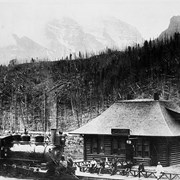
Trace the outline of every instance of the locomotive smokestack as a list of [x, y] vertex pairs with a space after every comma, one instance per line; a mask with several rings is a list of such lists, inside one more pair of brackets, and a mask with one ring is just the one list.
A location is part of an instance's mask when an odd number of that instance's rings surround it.
[[51, 140], [52, 144], [55, 144], [56, 140], [56, 135], [57, 129], [51, 129]]

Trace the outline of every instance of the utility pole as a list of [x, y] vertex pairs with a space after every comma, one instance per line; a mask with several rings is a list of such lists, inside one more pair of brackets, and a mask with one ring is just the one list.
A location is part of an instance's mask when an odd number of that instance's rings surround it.
[[58, 106], [59, 108], [58, 103], [58, 96], [56, 94], [56, 129], [58, 129], [58, 114], [59, 116], [58, 110]]
[[1, 121], [0, 122], [1, 122], [0, 127], [0, 131], [2, 131], [3, 127], [3, 103], [2, 96], [2, 92], [0, 89], [0, 117]]
[[28, 105], [27, 98], [27, 94], [25, 94], [25, 109], [26, 123], [28, 128], [28, 123], [29, 125], [28, 120]]
[[17, 93], [16, 91], [13, 97], [14, 99], [14, 104], [13, 102], [14, 108], [14, 117], [15, 115], [14, 119], [15, 117], [14, 121], [15, 119], [15, 124], [13, 128], [12, 126], [12, 130], [16, 132], [17, 131], [19, 131], [19, 127], [18, 116], [18, 110], [17, 105], [18, 107], [17, 100]]
[[45, 90], [44, 95], [44, 132], [47, 132], [47, 95]]

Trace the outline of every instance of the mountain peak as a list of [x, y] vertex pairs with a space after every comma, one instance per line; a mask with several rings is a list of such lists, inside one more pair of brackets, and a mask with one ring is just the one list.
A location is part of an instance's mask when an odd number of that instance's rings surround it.
[[180, 15], [176, 15], [178, 16], [173, 16], [170, 20], [170, 22], [180, 22]]
[[180, 16], [174, 16], [170, 19], [170, 23], [168, 28], [175, 31], [176, 32], [180, 32]]
[[162, 38], [168, 37], [168, 38], [172, 36], [173, 36], [174, 33], [179, 32], [180, 32], [180, 15], [176, 15], [178, 16], [174, 16], [170, 19], [170, 23], [167, 29], [160, 34], [159, 39], [164, 39]]

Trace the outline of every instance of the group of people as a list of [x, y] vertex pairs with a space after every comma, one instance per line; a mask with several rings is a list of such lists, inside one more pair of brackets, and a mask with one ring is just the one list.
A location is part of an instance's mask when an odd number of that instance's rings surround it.
[[133, 165], [133, 164], [130, 160], [126, 161], [120, 162], [117, 157], [116, 157], [112, 159], [112, 170], [111, 175], [117, 174], [115, 173], [119, 170], [117, 169], [121, 169], [122, 171], [122, 175], [128, 174], [128, 173], [131, 169]]
[[66, 159], [64, 155], [63, 155], [61, 156], [59, 161], [54, 160], [56, 159], [51, 158], [51, 160], [48, 164], [47, 166], [48, 168], [48, 174], [51, 175], [64, 173], [68, 173], [71, 174], [71, 173], [75, 174], [75, 171], [76, 167], [75, 169], [74, 164], [71, 156], [69, 154]]
[[97, 161], [93, 158], [90, 163], [89, 171], [90, 173], [94, 173], [101, 174], [103, 170], [106, 170], [110, 172], [112, 176], [113, 175], [116, 174], [117, 170], [118, 172], [118, 167], [123, 168], [123, 174], [124, 174], [130, 170], [132, 166], [132, 162], [130, 161], [119, 162], [118, 158], [116, 157], [114, 157], [111, 162], [105, 161], [102, 159], [97, 163]]
[[[113, 176], [118, 171], [118, 167], [122, 168], [124, 172], [123, 171], [123, 175], [125, 175], [125, 172], [129, 172], [131, 170], [133, 163], [130, 161], [128, 161], [120, 162], [117, 157], [114, 157], [110, 163], [107, 159], [105, 161], [102, 157], [98, 163], [95, 159], [94, 157], [90, 162], [89, 171], [90, 173], [94, 173], [101, 174], [102, 172], [102, 170], [109, 170], [109, 171]], [[58, 173], [54, 171], [62, 172], [71, 172], [75, 174], [75, 169], [73, 161], [71, 156], [69, 154], [65, 160], [65, 155], [62, 155], [59, 162], [52, 161], [49, 165], [49, 169], [50, 171], [54, 170], [50, 173]], [[160, 162], [158, 162], [156, 169], [156, 178], [159, 179], [161, 179], [160, 178], [164, 172], [164, 170]], [[140, 163], [138, 169], [138, 173], [137, 175], [140, 179], [140, 174], [143, 172], [145, 172], [145, 169], [143, 163]], [[52, 168], [55, 167], [57, 168]]]
[[[99, 163], [98, 164], [94, 157], [90, 163], [89, 171], [90, 173], [94, 173], [101, 174], [102, 170], [107, 169], [108, 169], [111, 174], [112, 175], [116, 174], [117, 170], [118, 172], [118, 167], [122, 168], [122, 174], [124, 175], [131, 170], [133, 163], [130, 161], [125, 162], [127, 161], [121, 162], [120, 165], [117, 157], [114, 157], [110, 163], [101, 159]], [[155, 174], [157, 179], [161, 179], [160, 178], [164, 172], [164, 170], [160, 162], [158, 162], [156, 169], [156, 174]], [[137, 176], [140, 178], [141, 173], [144, 172], [145, 172], [144, 164], [142, 163], [140, 163], [138, 168], [138, 172]]]
[[92, 173], [96, 173], [100, 174], [103, 168], [104, 170], [105, 167], [105, 160], [104, 162], [102, 158], [98, 164], [96, 160], [94, 159], [96, 158], [93, 158], [90, 163], [90, 165], [89, 172]]

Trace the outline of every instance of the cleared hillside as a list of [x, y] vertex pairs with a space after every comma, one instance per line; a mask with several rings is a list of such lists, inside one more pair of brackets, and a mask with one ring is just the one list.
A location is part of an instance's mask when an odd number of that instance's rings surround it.
[[62, 60], [51, 62], [45, 61], [37, 62], [33, 60], [29, 63], [23, 64], [15, 64], [11, 62], [8, 67], [4, 66], [0, 66], [1, 111], [1, 129], [23, 129], [25, 125], [29, 130], [38, 130], [49, 129], [57, 124], [59, 129], [66, 131], [74, 129], [90, 120], [98, 115], [116, 101], [127, 98], [152, 98], [154, 92], [159, 92], [162, 99], [170, 99], [180, 104], [180, 95], [179, 91], [180, 87], [180, 34], [176, 34], [172, 37], [161, 41], [157, 40], [153, 41], [145, 41], [142, 47], [138, 45], [133, 47], [129, 47], [124, 51], [108, 50], [90, 58], [82, 58], [74, 60]]

